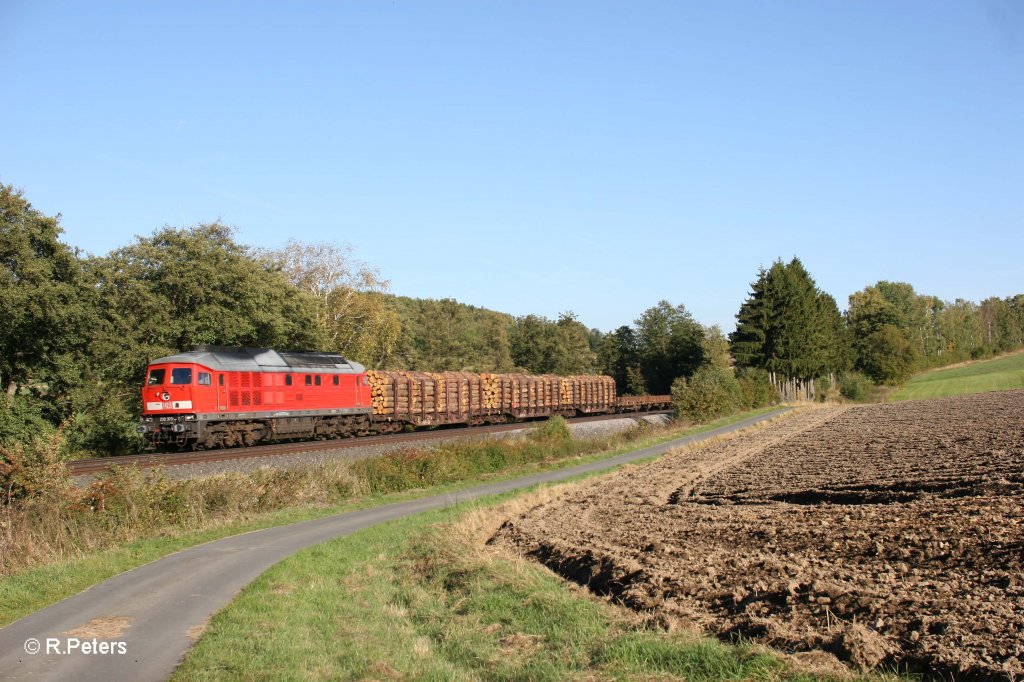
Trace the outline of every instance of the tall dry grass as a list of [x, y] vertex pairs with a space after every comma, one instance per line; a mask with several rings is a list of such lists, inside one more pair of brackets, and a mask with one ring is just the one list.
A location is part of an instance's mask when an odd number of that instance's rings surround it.
[[0, 447], [0, 577], [156, 535], [179, 535], [287, 508], [332, 506], [358, 498], [459, 482], [508, 470], [596, 452], [652, 434], [652, 426], [598, 440], [574, 441], [560, 418], [536, 430], [527, 438], [479, 441], [460, 440], [427, 450], [406, 450], [353, 462], [335, 461], [291, 469], [263, 468], [247, 473], [225, 473], [197, 479], [175, 480], [159, 468], [113, 467], [84, 487], [75, 487], [60, 454], [64, 451], [61, 432], [24, 446]]

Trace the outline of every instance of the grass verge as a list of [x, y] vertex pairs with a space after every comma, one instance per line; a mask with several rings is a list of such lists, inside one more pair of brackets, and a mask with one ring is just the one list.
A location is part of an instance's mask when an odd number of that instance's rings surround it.
[[798, 672], [779, 656], [759, 647], [725, 644], [687, 632], [670, 633], [644, 624], [637, 616], [595, 599], [534, 564], [498, 553], [485, 546], [480, 531], [509, 512], [493, 508], [509, 495], [487, 501], [464, 504], [384, 524], [300, 552], [270, 569], [215, 618], [172, 679], [179, 681], [219, 679], [271, 680], [366, 679], [468, 680], [657, 679], [720, 680], [822, 679], [820, 675]]
[[[0, 580], [0, 627], [115, 575], [188, 547], [252, 530], [298, 522], [364, 508], [447, 492], [549, 470], [555, 470], [602, 459], [685, 436], [704, 432], [772, 411], [774, 407], [733, 415], [702, 426], [684, 428], [676, 427], [651, 433], [589, 454], [569, 453], [557, 460], [547, 459], [499, 469], [427, 487], [416, 487], [421, 478], [400, 478], [407, 489], [386, 493], [382, 492], [389, 481], [393, 484], [403, 462], [419, 462], [420, 473], [424, 473], [423, 453], [396, 453], [382, 457], [373, 485], [361, 496], [328, 504], [316, 499], [274, 510], [214, 519], [199, 528], [164, 526], [143, 537], [119, 542], [111, 547], [84, 547], [78, 552], [44, 564], [11, 573]], [[443, 475], [458, 476], [461, 471], [444, 471]], [[166, 485], [157, 478], [157, 485]]]
[[972, 363], [958, 367], [931, 371], [915, 376], [902, 387], [890, 394], [889, 401], [936, 398], [981, 392], [1024, 388], [1024, 352], [998, 358]]

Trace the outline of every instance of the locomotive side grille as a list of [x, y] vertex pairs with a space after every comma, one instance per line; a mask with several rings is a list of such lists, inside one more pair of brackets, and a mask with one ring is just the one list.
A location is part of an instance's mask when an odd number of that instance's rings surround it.
[[228, 372], [229, 400], [229, 405], [233, 407], [237, 407], [239, 403], [239, 396], [237, 388], [239, 384], [238, 373], [236, 372]]
[[259, 373], [252, 373], [252, 386], [258, 388], [262, 387], [262, 375]]
[[241, 379], [241, 385], [244, 389], [250, 387], [250, 379], [251, 373], [247, 372], [240, 373]]
[[241, 402], [243, 406], [249, 406], [251, 403], [251, 395], [250, 391], [241, 391]]

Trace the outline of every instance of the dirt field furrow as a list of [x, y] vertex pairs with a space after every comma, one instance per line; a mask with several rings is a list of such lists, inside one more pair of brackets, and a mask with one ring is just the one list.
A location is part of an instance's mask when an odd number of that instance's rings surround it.
[[491, 541], [532, 557], [574, 581], [669, 626], [696, 627], [725, 637], [740, 634], [791, 652], [823, 650], [856, 667], [895, 666], [958, 678], [1019, 679], [1024, 671], [1024, 390], [937, 400], [844, 408], [810, 408], [764, 428], [585, 483], [505, 523]]

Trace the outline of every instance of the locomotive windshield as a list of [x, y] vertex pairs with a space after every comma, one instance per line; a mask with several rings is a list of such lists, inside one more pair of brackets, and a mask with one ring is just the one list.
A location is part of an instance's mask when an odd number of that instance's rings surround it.
[[151, 369], [148, 380], [148, 385], [158, 385], [163, 384], [165, 375], [165, 369]]
[[192, 368], [173, 368], [171, 376], [171, 384], [182, 384], [186, 385], [192, 383]]

